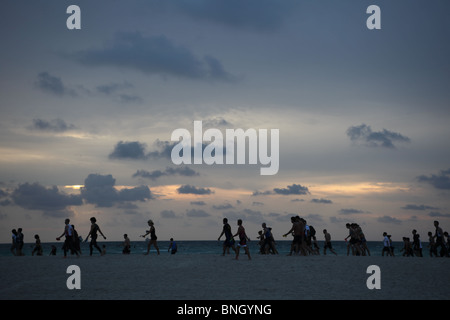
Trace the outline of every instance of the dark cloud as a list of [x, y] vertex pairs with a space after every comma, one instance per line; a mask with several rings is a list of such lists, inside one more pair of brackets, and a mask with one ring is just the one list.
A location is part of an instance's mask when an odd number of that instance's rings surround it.
[[330, 204], [334, 203], [330, 200], [321, 198], [322, 199], [312, 199], [311, 202], [314, 203], [326, 204]]
[[228, 204], [217, 205], [213, 205], [213, 208], [217, 210], [225, 210], [232, 209], [233, 207], [232, 205], [228, 203]]
[[298, 184], [293, 184], [284, 188], [274, 188], [273, 191], [268, 190], [264, 191], [254, 191], [252, 195], [255, 196], [260, 196], [277, 194], [286, 195], [302, 195], [309, 194], [309, 191], [307, 187], [302, 186]]
[[87, 66], [111, 66], [136, 70], [143, 73], [194, 79], [215, 80], [222, 80], [229, 81], [233, 79], [232, 75], [225, 71], [220, 61], [211, 56], [207, 56], [200, 58], [194, 55], [188, 48], [175, 44], [163, 35], [146, 37], [137, 31], [133, 33], [117, 33], [112, 41], [107, 45], [99, 49], [91, 49], [83, 51], [70, 55], [71, 58]]
[[109, 156], [110, 159], [146, 159], [147, 157], [145, 154], [145, 144], [138, 142], [139, 141], [127, 142], [119, 141], [114, 148], [114, 149]]
[[143, 170], [139, 170], [135, 173], [134, 173], [132, 177], [138, 177], [147, 178], [153, 180], [155, 180], [163, 176], [175, 176], [173, 175], [188, 176], [190, 177], [195, 176], [199, 176], [200, 174], [194, 170], [190, 168], [185, 166], [180, 166], [182, 167], [171, 168], [173, 167], [168, 167], [163, 171], [159, 170], [155, 170], [150, 172]]
[[401, 208], [407, 210], [418, 210], [422, 211], [427, 210], [434, 210], [438, 209], [438, 208], [426, 205], [422, 205], [408, 204]]
[[68, 124], [63, 120], [59, 118], [55, 118], [57, 119], [49, 120], [51, 121], [40, 119], [33, 119], [33, 125], [29, 127], [30, 129], [35, 130], [59, 133], [76, 129], [76, 127], [72, 124]]
[[177, 190], [178, 193], [181, 194], [188, 194], [207, 195], [213, 193], [211, 189], [207, 188], [201, 188], [203, 187], [198, 188], [194, 186], [188, 185], [181, 185]]
[[252, 196], [269, 195], [273, 194], [273, 192], [269, 190], [265, 191], [254, 191], [252, 194]]
[[203, 201], [191, 201], [190, 204], [193, 205], [203, 206], [207, 204]]
[[397, 225], [402, 223], [402, 221], [396, 218], [388, 216], [378, 217], [377, 221], [381, 223], [392, 224], [397, 224]]
[[68, 94], [73, 96], [76, 95], [75, 91], [65, 86], [60, 78], [52, 75], [47, 72], [42, 72], [38, 74], [35, 84], [38, 88], [45, 92], [61, 96]]
[[134, 94], [124, 93], [123, 91], [135, 87], [131, 83], [127, 82], [121, 83], [112, 83], [100, 85], [95, 88], [95, 91], [102, 94], [115, 98], [124, 103], [133, 103], [142, 102], [142, 98], [139, 96]]
[[203, 20], [222, 25], [231, 28], [246, 29], [267, 32], [277, 30], [283, 23], [286, 17], [299, 3], [295, 1], [285, 0], [281, 1], [271, 0], [248, 0], [244, 1], [238, 0], [200, 0], [196, 1], [184, 0], [171, 0], [164, 3], [168, 6], [191, 17], [196, 20]]
[[365, 124], [358, 126], [352, 126], [347, 129], [347, 136], [354, 142], [360, 143], [369, 147], [382, 147], [391, 149], [395, 148], [394, 142], [410, 142], [409, 138], [398, 133], [383, 129], [383, 131], [376, 132], [372, 131], [371, 127]]
[[88, 203], [94, 204], [99, 207], [110, 207], [121, 202], [132, 201], [143, 201], [153, 198], [148, 186], [141, 186], [127, 189], [123, 189], [119, 191], [114, 187], [115, 183], [115, 179], [110, 175], [91, 174], [85, 179], [84, 186], [81, 190], [81, 194], [83, 198]]
[[18, 186], [11, 194], [11, 198], [15, 204], [23, 208], [31, 210], [41, 210], [44, 214], [53, 216], [68, 212], [67, 207], [70, 206], [78, 206], [83, 204], [81, 195], [70, 195], [63, 193], [55, 186], [48, 188], [37, 183], [26, 183]]
[[189, 209], [187, 210], [186, 211], [186, 216], [191, 217], [197, 218], [198, 217], [202, 218], [203, 217], [207, 217], [211, 216], [211, 215], [203, 210], [193, 209]]
[[439, 217], [450, 218], [450, 214], [444, 214], [439, 212], [433, 211], [431, 212], [429, 212], [428, 216], [433, 217]]
[[150, 158], [161, 159], [159, 158], [171, 159], [171, 155], [172, 149], [178, 142], [172, 142], [166, 141], [156, 140], [154, 144], [157, 150], [151, 151], [146, 155]]
[[450, 169], [446, 169], [448, 170], [443, 170], [437, 175], [433, 174], [429, 176], [422, 175], [418, 177], [417, 178], [419, 182], [426, 182], [430, 184], [435, 188], [438, 189], [449, 190], [450, 188]]
[[287, 195], [293, 195], [291, 194], [300, 195], [304, 195], [309, 194], [309, 191], [307, 187], [302, 186], [298, 184], [294, 184], [292, 185], [286, 187], [288, 188], [275, 188], [273, 189], [274, 193], [278, 194]]
[[356, 209], [350, 208], [346, 209], [343, 209], [339, 210], [339, 214], [344, 215], [360, 214], [365, 213], [364, 211]]
[[174, 218], [178, 218], [178, 217], [174, 211], [172, 210], [164, 210], [160, 212], [160, 216], [163, 218], [174, 219]]

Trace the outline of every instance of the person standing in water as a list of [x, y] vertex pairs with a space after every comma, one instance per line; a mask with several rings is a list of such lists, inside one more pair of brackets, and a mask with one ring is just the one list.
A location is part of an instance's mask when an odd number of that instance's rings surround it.
[[148, 224], [150, 227], [150, 228], [147, 232], [146, 230], [146, 234], [140, 236], [145, 238], [149, 233], [150, 235], [150, 241], [148, 242], [147, 251], [144, 255], [148, 255], [151, 247], [153, 245], [157, 251], [158, 256], [160, 254], [159, 249], [157, 243], [157, 239], [156, 232], [153, 221], [152, 220], [148, 220]]
[[91, 239], [89, 246], [90, 250], [90, 256], [92, 256], [93, 252], [93, 247], [94, 247], [98, 250], [101, 255], [103, 255], [101, 250], [97, 243], [97, 236], [98, 238], [97, 232], [99, 232], [103, 237], [106, 241], [106, 238], [96, 223], [96, 219], [97, 218], [94, 217], [90, 218], [91, 224], [91, 228], [85, 240], [85, 243], [88, 239], [90, 235]]

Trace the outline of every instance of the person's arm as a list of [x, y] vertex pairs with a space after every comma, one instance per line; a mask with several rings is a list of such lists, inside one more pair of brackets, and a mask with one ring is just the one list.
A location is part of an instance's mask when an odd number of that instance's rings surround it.
[[99, 226], [98, 229], [98, 230], [101, 235], [102, 235], [105, 240], [106, 240], [106, 238], [102, 232]]
[[140, 236], [145, 238], [149, 233], [150, 235], [150, 230], [146, 230], [146, 233], [144, 235], [140, 235]]
[[59, 241], [61, 237], [65, 235], [67, 227], [68, 226], [66, 226], [62, 234], [58, 237], [56, 239]]
[[290, 230], [285, 234], [282, 236], [285, 237], [293, 231], [294, 227], [293, 225]]
[[92, 232], [93, 226], [92, 224], [91, 227], [91, 228], [85, 240], [83, 241], [86, 242], [87, 241]]
[[220, 239], [225, 232], [224, 228], [219, 236], [218, 241], [220, 241]]

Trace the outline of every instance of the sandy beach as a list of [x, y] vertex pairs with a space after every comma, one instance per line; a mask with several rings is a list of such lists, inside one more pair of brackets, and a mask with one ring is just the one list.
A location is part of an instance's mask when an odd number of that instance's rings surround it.
[[[63, 300], [117, 299], [124, 300], [300, 300], [310, 299], [345, 300], [417, 300], [446, 300], [450, 298], [450, 275], [448, 271], [450, 259], [446, 258], [427, 259], [423, 258], [392, 257], [323, 256], [291, 256], [279, 255], [275, 256], [253, 255], [251, 262], [243, 254], [240, 261], [235, 261], [232, 256], [210, 255], [132, 255], [126, 256], [118, 255], [70, 257], [66, 258], [48, 256], [0, 257], [0, 272], [1, 278], [0, 299], [5, 300], [13, 299], [28, 300], [42, 299]], [[67, 267], [74, 264], [80, 268], [80, 289], [69, 290], [66, 283], [71, 274], [67, 273]], [[377, 265], [380, 269], [380, 289], [368, 289], [366, 281], [372, 275], [366, 272], [369, 265]]]

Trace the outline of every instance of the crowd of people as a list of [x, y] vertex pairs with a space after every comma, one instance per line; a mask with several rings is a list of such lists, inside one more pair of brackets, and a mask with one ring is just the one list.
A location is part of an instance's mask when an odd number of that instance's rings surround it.
[[[304, 219], [294, 215], [291, 219], [292, 226], [282, 237], [293, 236], [288, 255], [320, 255], [320, 250], [317, 240], [315, 228]], [[222, 255], [229, 254], [231, 249], [235, 252], [235, 260], [239, 260], [240, 249], [243, 249], [249, 260], [252, 260], [248, 244], [249, 239], [247, 235], [241, 219], [237, 219], [238, 231], [233, 235], [228, 219], [224, 217], [222, 231], [219, 236], [218, 241], [225, 235]], [[428, 247], [430, 257], [449, 257], [450, 249], [450, 238], [448, 232], [444, 232], [438, 221], [434, 221], [435, 233], [428, 232]], [[347, 256], [351, 254], [360, 256], [371, 255], [363, 230], [357, 223], [346, 223], [349, 234], [345, 239], [347, 246]], [[70, 219], [66, 219], [63, 233], [55, 239], [59, 241], [64, 235], [65, 239], [62, 247], [65, 258], [68, 252], [77, 256], [82, 253], [80, 243], [83, 239], [78, 235], [74, 225], [70, 223]], [[259, 254], [278, 254], [277, 246], [271, 228], [262, 222], [262, 229], [258, 233]], [[422, 242], [417, 230], [412, 230], [412, 242], [409, 237], [403, 237], [403, 246], [400, 251], [400, 255], [423, 257]], [[96, 217], [90, 218], [91, 226], [85, 242], [90, 238], [89, 249], [91, 257], [95, 248], [101, 255], [107, 254], [105, 246], [101, 249], [97, 243], [98, 234], [107, 239], [96, 222]], [[24, 237], [22, 228], [12, 229], [12, 239], [11, 254], [18, 256], [23, 255]], [[141, 237], [150, 236], [147, 243], [147, 251], [143, 254], [148, 255], [152, 246], [156, 249], [157, 255], [161, 254], [157, 242], [156, 229], [152, 220], [148, 220], [149, 229]], [[383, 247], [381, 255], [395, 256], [393, 243], [390, 234], [383, 232]], [[323, 228], [324, 241], [323, 252], [325, 256], [328, 250], [335, 255], [337, 254], [332, 245], [330, 232]], [[32, 255], [44, 255], [39, 235], [36, 234]], [[123, 249], [122, 254], [131, 254], [131, 243], [128, 235], [124, 233]], [[177, 243], [171, 238], [168, 250], [172, 254], [177, 253]], [[56, 255], [56, 246], [52, 245], [50, 255]], [[235, 237], [239, 239], [236, 244]]]

